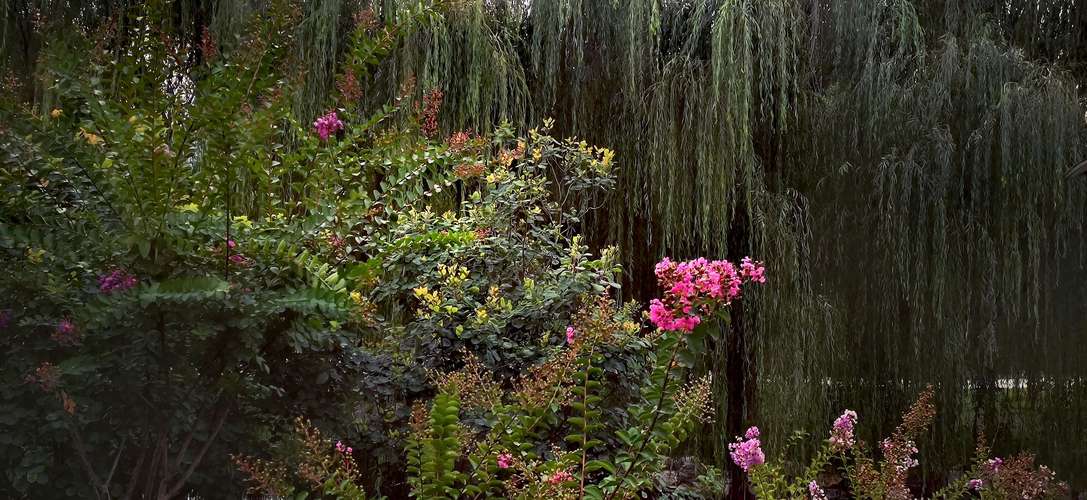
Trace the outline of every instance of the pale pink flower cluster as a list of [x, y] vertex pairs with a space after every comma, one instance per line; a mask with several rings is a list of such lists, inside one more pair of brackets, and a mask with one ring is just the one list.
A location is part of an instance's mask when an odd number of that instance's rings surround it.
[[756, 427], [750, 427], [745, 434], [745, 439], [737, 438], [737, 442], [729, 444], [730, 456], [734, 463], [741, 468], [744, 472], [748, 472], [751, 468], [765, 463], [765, 455], [761, 448], [761, 444], [759, 438], [759, 429]]
[[571, 480], [574, 477], [568, 471], [564, 470], [559, 471], [554, 473], [547, 479], [548, 483], [555, 485]]
[[576, 331], [573, 326], [568, 326], [566, 329], [566, 340], [568, 344], [573, 344], [575, 340], [576, 336]]
[[900, 451], [895, 448], [900, 445], [888, 438], [881, 441], [881, 446], [885, 457], [899, 457], [899, 463], [893, 464], [900, 472], [904, 472], [909, 469], [918, 466], [920, 462], [913, 456], [919, 451], [913, 441], [909, 440], [902, 444], [903, 447]]
[[994, 473], [998, 471], [1003, 464], [1003, 460], [998, 457], [987, 461], [987, 465], [990, 470]]
[[652, 300], [650, 304], [650, 319], [659, 329], [690, 332], [701, 323], [703, 316], [712, 314], [717, 307], [728, 305], [741, 295], [741, 286], [747, 282], [765, 283], [766, 279], [765, 269], [761, 262], [757, 262], [745, 257], [739, 267], [726, 260], [709, 261], [703, 258], [677, 263], [666, 257], [655, 266], [655, 274], [659, 284], [665, 291], [664, 298]]
[[977, 491], [981, 489], [983, 485], [983, 481], [979, 479], [971, 479], [968, 483], [968, 489], [973, 491]]
[[508, 453], [502, 453], [497, 456], [496, 460], [497, 464], [500, 469], [508, 469], [512, 464], [513, 457]]
[[337, 451], [343, 454], [350, 455], [353, 453], [353, 448], [345, 445], [338, 440], [335, 446]]
[[327, 141], [329, 137], [344, 128], [343, 122], [339, 119], [336, 111], [332, 111], [327, 114], [318, 118], [313, 125], [317, 134], [322, 141]]
[[116, 269], [98, 278], [100, 292], [107, 294], [115, 292], [124, 291], [134, 287], [139, 283], [136, 277], [120, 269]]
[[823, 489], [819, 486], [817, 482], [813, 480], [808, 485], [808, 489], [811, 500], [827, 500], [827, 497]]
[[854, 428], [858, 418], [856, 412], [849, 410], [845, 410], [835, 421], [833, 425], [830, 440], [831, 447], [837, 451], [844, 451], [853, 447], [855, 443], [854, 432]]

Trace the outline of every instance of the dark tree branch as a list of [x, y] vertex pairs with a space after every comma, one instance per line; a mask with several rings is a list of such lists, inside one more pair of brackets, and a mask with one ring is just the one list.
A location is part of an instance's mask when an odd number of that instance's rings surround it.
[[1087, 175], [1087, 159], [1074, 167], [1067, 172], [1066, 178], [1072, 178], [1079, 175]]
[[189, 478], [202, 461], [207, 452], [221, 430], [229, 413], [229, 409], [224, 406], [219, 412], [219, 416], [216, 423], [213, 431], [191, 463], [186, 471], [183, 475], [170, 490], [159, 498], [164, 500], [171, 498], [178, 494], [187, 482]]
[[69, 421], [67, 426], [80, 461], [91, 482], [96, 498], [101, 498], [100, 490], [108, 490], [99, 478], [87, 456], [86, 448], [80, 434]]

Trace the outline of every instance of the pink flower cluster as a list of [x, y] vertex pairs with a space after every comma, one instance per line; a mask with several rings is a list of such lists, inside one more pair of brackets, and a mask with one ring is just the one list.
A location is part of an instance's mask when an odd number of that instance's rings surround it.
[[139, 283], [136, 277], [120, 269], [115, 269], [103, 275], [98, 278], [99, 288], [100, 292], [107, 294], [115, 292], [124, 291], [134, 287]]
[[827, 500], [827, 497], [823, 489], [819, 486], [817, 482], [813, 480], [808, 485], [809, 493], [811, 500]]
[[55, 341], [64, 346], [70, 346], [79, 344], [81, 336], [73, 322], [65, 317], [58, 323], [51, 337]]
[[831, 447], [837, 451], [844, 451], [852, 448], [855, 443], [854, 432], [854, 428], [858, 418], [856, 412], [849, 410], [845, 410], [835, 421], [832, 428], [830, 440]]
[[737, 442], [729, 444], [730, 456], [734, 463], [747, 473], [751, 468], [765, 463], [765, 456], [761, 448], [761, 444], [758, 438], [760, 434], [758, 427], [750, 427], [745, 434], [745, 439], [737, 438]]
[[983, 481], [979, 479], [971, 479], [968, 483], [968, 489], [973, 491], [977, 491], [981, 489], [983, 485]]
[[568, 344], [573, 344], [575, 340], [576, 336], [576, 331], [573, 326], [568, 326], [566, 329], [566, 340]]
[[548, 483], [555, 485], [571, 480], [574, 477], [568, 471], [564, 470], [559, 471], [554, 473], [547, 479]]
[[987, 461], [987, 465], [990, 471], [996, 473], [1003, 464], [1003, 460], [998, 457]]
[[655, 274], [659, 284], [665, 291], [663, 299], [653, 299], [650, 304], [650, 319], [659, 329], [690, 332], [700, 324], [703, 316], [712, 314], [717, 307], [728, 305], [741, 295], [741, 285], [747, 282], [765, 283], [765, 269], [762, 264], [745, 257], [739, 267], [726, 260], [709, 261], [703, 258], [677, 263], [666, 257], [655, 266]]
[[508, 453], [503, 453], [498, 455], [496, 460], [497, 464], [500, 469], [508, 469], [512, 464], [513, 457]]
[[351, 455], [353, 452], [353, 448], [349, 446], [344, 445], [341, 441], [337, 441], [335, 446], [336, 450], [342, 454]]
[[339, 119], [336, 111], [330, 111], [329, 113], [318, 118], [314, 123], [314, 128], [317, 134], [322, 141], [327, 141], [329, 137], [344, 128], [343, 122]]

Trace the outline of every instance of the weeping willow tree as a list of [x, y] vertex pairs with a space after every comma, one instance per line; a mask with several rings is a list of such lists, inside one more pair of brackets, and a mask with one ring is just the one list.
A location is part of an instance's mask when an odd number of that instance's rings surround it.
[[[1087, 289], [1084, 180], [1067, 179], [1063, 172], [1087, 156], [1081, 87], [1087, 82], [1087, 2], [1074, 0], [466, 0], [446, 3], [442, 17], [406, 35], [368, 79], [363, 101], [376, 105], [411, 89], [417, 97], [434, 88], [443, 90], [442, 131], [488, 130], [505, 120], [526, 129], [551, 116], [559, 132], [617, 149], [622, 167], [618, 191], [604, 211], [583, 222], [583, 231], [597, 245], [620, 244], [627, 269], [625, 293], [642, 300], [656, 293], [650, 266], [660, 258], [757, 256], [771, 266], [772, 285], [745, 299], [703, 361], [715, 375], [719, 416], [689, 449], [724, 466], [726, 444], [745, 425], [758, 423], [774, 447], [795, 429], [822, 430], [843, 406], [858, 410], [868, 434], [885, 433], [920, 386], [937, 384], [942, 412], [923, 464], [962, 463], [982, 430], [999, 450], [1032, 449], [1064, 476], [1083, 483], [1087, 450], [1048, 430], [1059, 427], [1073, 437], [1087, 434], [1087, 386], [1084, 382]], [[389, 19], [410, 0], [298, 2], [298, 76], [308, 89], [294, 105], [299, 119], [310, 120], [321, 110], [339, 75], [345, 34], [361, 11]], [[92, 30], [123, 10], [123, 1], [11, 1], [2, 13], [4, 62], [17, 73], [32, 74], [37, 46], [33, 27], [44, 11]], [[225, 45], [244, 27], [246, 12], [268, 2], [174, 1], [178, 26], [196, 43], [206, 32]], [[44, 103], [48, 89], [26, 90]]]
[[[1031, 448], [1072, 476], [1085, 469], [1082, 446], [1069, 447], [1038, 429], [1061, 428], [1080, 436], [1085, 426], [1083, 372], [1086, 350], [1081, 348], [1087, 315], [1083, 270], [1085, 197], [1081, 180], [1065, 179], [1065, 171], [1085, 156], [1083, 111], [1072, 69], [1031, 61], [1022, 50], [1007, 44], [999, 22], [967, 21], [950, 7], [944, 20], [933, 14], [923, 19], [909, 2], [858, 4], [828, 3], [820, 43], [837, 49], [823, 63], [833, 78], [810, 108], [811, 143], [798, 154], [820, 166], [802, 189], [811, 194], [811, 217], [817, 222], [815, 269], [841, 319], [835, 341], [844, 355], [832, 378], [843, 386], [834, 393], [842, 403], [864, 407], [885, 432], [893, 415], [925, 382], [937, 382], [943, 412], [933, 446], [954, 451], [936, 460], [967, 454], [970, 431], [983, 432], [1003, 446]], [[936, 39], [922, 31], [949, 25]], [[1001, 21], [1009, 13], [1001, 8], [991, 18]], [[854, 32], [875, 34], [862, 40]], [[1081, 30], [1087, 16], [1079, 16]]]

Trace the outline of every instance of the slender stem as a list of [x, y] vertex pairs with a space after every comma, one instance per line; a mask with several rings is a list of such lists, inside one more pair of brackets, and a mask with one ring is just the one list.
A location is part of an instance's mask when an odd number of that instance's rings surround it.
[[581, 455], [581, 468], [579, 494], [579, 500], [584, 500], [587, 449], [588, 435], [588, 404], [587, 400], [588, 394], [588, 385], [591, 374], [592, 362], [592, 358], [594, 351], [594, 346], [591, 346], [587, 360], [585, 375], [583, 382], [582, 407], [583, 412], [582, 419], [582, 424], [583, 430], [582, 434]]
[[623, 482], [634, 468], [638, 465], [639, 458], [648, 444], [660, 416], [660, 409], [667, 393], [667, 388], [670, 378], [674, 361], [677, 355], [680, 344], [681, 343], [677, 341], [673, 349], [665, 371], [665, 376], [663, 381], [659, 398], [653, 412], [653, 416], [647, 429], [641, 444], [636, 453], [632, 454], [632, 460], [630, 466], [625, 469], [616, 484], [616, 488], [604, 500], [611, 500], [621, 490]]

